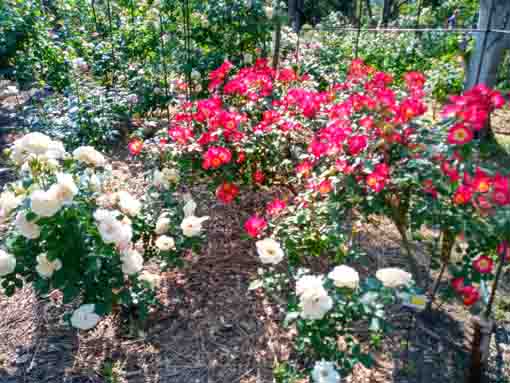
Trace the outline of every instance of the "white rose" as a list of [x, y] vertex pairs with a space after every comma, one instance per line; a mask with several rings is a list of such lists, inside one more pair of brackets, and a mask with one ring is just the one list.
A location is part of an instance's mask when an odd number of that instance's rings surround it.
[[57, 213], [62, 207], [62, 202], [59, 198], [54, 187], [54, 189], [50, 191], [37, 190], [32, 193], [30, 197], [31, 203], [31, 208], [33, 212], [39, 216], [44, 217], [51, 217]]
[[0, 196], [0, 224], [11, 214], [11, 212], [15, 209], [21, 204], [22, 200], [22, 196], [16, 196], [13, 192], [9, 191], [4, 191]]
[[279, 243], [271, 238], [267, 238], [257, 241], [256, 244], [257, 252], [259, 256], [262, 263], [267, 264], [277, 264], [281, 262], [284, 257], [284, 253]]
[[138, 279], [146, 282], [149, 284], [150, 288], [154, 290], [160, 288], [161, 284], [161, 276], [151, 273], [147, 271], [143, 271], [140, 275]]
[[111, 211], [103, 209], [98, 209], [94, 214], [94, 218], [96, 219], [99, 232], [102, 238], [105, 243], [113, 243], [120, 247], [124, 247], [131, 242], [132, 236], [132, 229], [129, 221], [122, 222], [117, 219], [119, 213], [115, 211]]
[[316, 362], [312, 371], [311, 375], [313, 382], [318, 383], [340, 383], [341, 377], [336, 368], [335, 364], [332, 362], [328, 362], [323, 360]]
[[191, 75], [191, 79], [195, 81], [196, 81], [200, 80], [201, 76], [200, 72], [196, 70], [192, 70]]
[[193, 216], [195, 213], [197, 206], [196, 202], [193, 199], [189, 199], [186, 203], [183, 208], [183, 210], [185, 217]]
[[57, 184], [52, 185], [48, 191], [50, 193], [55, 193], [58, 199], [64, 204], [70, 204], [78, 193], [78, 189], [75, 183], [72, 175], [63, 173], [59, 173], [57, 176]]
[[73, 327], [83, 330], [87, 330], [91, 329], [96, 326], [101, 319], [101, 317], [95, 313], [95, 304], [86, 304], [81, 306], [76, 310], [73, 313], [70, 320]]
[[335, 286], [340, 288], [347, 287], [345, 288], [356, 289], [359, 285], [359, 276], [358, 272], [354, 269], [350, 267], [345, 265], [336, 266], [327, 276], [334, 281]]
[[49, 261], [46, 254], [41, 254], [37, 256], [37, 263], [36, 270], [41, 277], [45, 279], [51, 278], [54, 272], [60, 270], [62, 267], [62, 262], [58, 259], [52, 260], [54, 261]]
[[28, 221], [26, 217], [26, 213], [20, 212], [16, 215], [15, 224], [17, 229], [25, 238], [30, 239], [37, 239], [40, 235], [40, 228], [37, 224]]
[[166, 233], [169, 231], [171, 221], [167, 214], [162, 214], [158, 219], [156, 223], [155, 233], [159, 235]]
[[46, 157], [51, 160], [56, 160], [64, 158], [64, 157], [66, 153], [65, 148], [62, 142], [60, 141], [52, 140], [49, 145], [47, 150], [44, 155]]
[[315, 276], [306, 275], [297, 280], [296, 291], [300, 298], [299, 306], [301, 311], [300, 314], [303, 319], [309, 319], [313, 320], [322, 319], [333, 306], [333, 301], [323, 286], [323, 278]]
[[142, 256], [139, 252], [134, 249], [130, 248], [122, 254], [121, 258], [122, 264], [122, 270], [124, 274], [129, 275], [135, 274], [139, 272], [143, 269], [143, 265], [144, 261]]
[[26, 135], [20, 139], [22, 148], [27, 152], [37, 155], [42, 155], [46, 153], [50, 147], [52, 142], [51, 138], [48, 136], [38, 132], [33, 132]]
[[141, 202], [135, 198], [129, 193], [125, 191], [117, 192], [118, 202], [119, 200], [119, 206], [122, 212], [132, 217], [137, 215], [140, 213], [142, 206]]
[[155, 242], [155, 244], [158, 249], [162, 251], [167, 251], [175, 249], [175, 242], [173, 238], [165, 235], [161, 235]]
[[90, 146], [83, 146], [78, 148], [73, 151], [73, 157], [77, 160], [85, 163], [92, 166], [97, 167], [101, 167], [106, 164], [106, 160], [104, 156], [94, 148]]
[[5, 276], [14, 272], [16, 265], [16, 260], [14, 256], [2, 250], [0, 250], [0, 277], [1, 277]]
[[188, 216], [190, 217], [185, 217], [180, 225], [184, 236], [188, 237], [192, 237], [196, 236], [200, 234], [202, 229], [202, 223], [209, 219], [209, 216], [202, 217]]
[[384, 286], [390, 288], [397, 288], [395, 287], [410, 285], [412, 282], [413, 278], [411, 274], [399, 268], [381, 268], [376, 273], [376, 278], [381, 281]]

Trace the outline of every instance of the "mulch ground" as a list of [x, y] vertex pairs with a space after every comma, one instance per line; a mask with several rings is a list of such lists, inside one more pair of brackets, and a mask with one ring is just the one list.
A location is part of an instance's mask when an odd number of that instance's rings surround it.
[[[88, 382], [121, 383], [159, 382], [164, 383], [230, 383], [264, 383], [273, 381], [272, 370], [275, 363], [287, 360], [294, 353], [288, 344], [293, 331], [281, 328], [283, 315], [276, 306], [260, 293], [248, 290], [249, 282], [257, 277], [258, 262], [252, 242], [241, 239], [243, 221], [257, 208], [264, 205], [267, 195], [247, 194], [234, 204], [227, 206], [219, 204], [202, 186], [191, 190], [199, 206], [198, 215], [211, 215], [206, 227], [208, 240], [199, 254], [189, 259], [186, 267], [164, 274], [160, 297], [163, 307], [153, 313], [140, 331], [133, 328], [120, 312], [107, 317], [91, 332], [78, 332], [62, 321], [65, 308], [58, 293], [38, 299], [29, 285], [10, 298], [0, 295], [0, 383]], [[420, 319], [399, 307], [390, 308], [390, 321], [395, 330], [384, 339], [376, 355], [376, 366], [370, 371], [358, 366], [349, 382], [353, 383], [426, 382], [462, 382], [470, 336], [470, 315], [457, 303], [442, 305], [437, 318], [432, 322]], [[360, 265], [363, 274], [370, 274], [379, 267], [405, 265], [396, 231], [387, 222], [363, 227], [357, 240], [368, 255]], [[509, 317], [498, 326], [492, 349], [491, 362], [492, 381], [500, 383], [510, 376]], [[113, 163], [118, 178], [128, 181], [134, 194], [143, 190], [144, 183], [137, 163], [120, 158]], [[4, 179], [0, 173], [0, 186], [10, 178], [7, 171]]]

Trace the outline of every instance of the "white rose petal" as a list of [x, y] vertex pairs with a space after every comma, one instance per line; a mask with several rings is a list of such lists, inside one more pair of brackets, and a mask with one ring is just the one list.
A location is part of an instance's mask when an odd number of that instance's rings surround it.
[[413, 278], [411, 274], [399, 268], [381, 268], [376, 273], [376, 278], [381, 281], [384, 286], [390, 288], [394, 288], [402, 286], [406, 286], [412, 284]]
[[33, 212], [42, 217], [51, 217], [57, 213], [61, 209], [63, 205], [62, 201], [57, 194], [56, 187], [51, 190], [45, 191], [41, 190], [37, 190], [32, 193], [30, 197], [31, 203], [31, 208]]
[[36, 258], [37, 262], [36, 270], [41, 277], [45, 279], [51, 278], [54, 272], [60, 270], [62, 267], [62, 262], [58, 259], [52, 260], [54, 261], [49, 261], [46, 254], [41, 254]]
[[0, 250], [0, 277], [1, 277], [5, 276], [14, 272], [16, 265], [16, 260], [14, 256], [13, 255], [2, 250]]
[[136, 216], [140, 213], [142, 206], [141, 202], [135, 198], [129, 193], [125, 191], [117, 192], [118, 202], [119, 200], [119, 206], [122, 212], [132, 217]]
[[340, 288], [344, 288], [356, 289], [359, 285], [359, 276], [358, 272], [354, 269], [350, 267], [345, 265], [336, 266], [327, 276], [334, 281], [335, 286]]
[[164, 234], [168, 232], [170, 227], [171, 221], [167, 214], [162, 214], [158, 219], [156, 223], [155, 233], [159, 235]]
[[271, 238], [267, 238], [257, 241], [256, 244], [257, 252], [262, 263], [267, 264], [277, 264], [281, 262], [284, 257], [284, 253], [279, 243]]
[[37, 239], [40, 235], [40, 228], [37, 224], [28, 221], [26, 217], [26, 213], [20, 212], [16, 215], [15, 224], [17, 229], [25, 238], [30, 239]]
[[209, 219], [209, 216], [200, 217], [192, 216], [188, 216], [190, 217], [185, 217], [180, 225], [184, 236], [188, 237], [192, 237], [196, 236], [200, 234], [202, 229], [202, 223]]
[[59, 173], [57, 176], [57, 184], [51, 186], [48, 192], [55, 193], [58, 199], [64, 204], [70, 204], [78, 193], [78, 189], [75, 183], [72, 175], [63, 173]]
[[87, 330], [91, 329], [96, 326], [101, 319], [101, 317], [95, 313], [95, 304], [86, 304], [81, 306], [76, 310], [74, 311], [72, 316], [70, 320], [73, 327], [83, 330]]

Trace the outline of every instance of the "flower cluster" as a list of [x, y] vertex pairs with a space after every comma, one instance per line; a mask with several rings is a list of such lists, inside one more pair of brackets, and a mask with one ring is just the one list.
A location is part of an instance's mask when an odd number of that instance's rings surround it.
[[[97, 323], [102, 315], [109, 312], [116, 304], [151, 306], [155, 304], [155, 289], [159, 284], [159, 277], [144, 269], [146, 262], [157, 255], [169, 266], [175, 266], [180, 252], [194, 246], [202, 224], [208, 217], [194, 217], [196, 205], [190, 197], [181, 211], [176, 203], [153, 224], [150, 212], [142, 203], [150, 200], [145, 196], [143, 201], [125, 190], [111, 191], [107, 185], [110, 180], [105, 157], [91, 146], [78, 147], [73, 153], [67, 153], [63, 144], [39, 133], [31, 133], [16, 141], [10, 151], [10, 158], [18, 168], [22, 180], [8, 184], [0, 195], [0, 219], [11, 224], [4, 250], [0, 250], [0, 274], [2, 289], [11, 296], [22, 280], [32, 281], [38, 293], [46, 293], [53, 289], [62, 290], [65, 303], [79, 297], [85, 303], [71, 316], [71, 325], [81, 329], [89, 329]], [[163, 171], [168, 182], [169, 171]]]

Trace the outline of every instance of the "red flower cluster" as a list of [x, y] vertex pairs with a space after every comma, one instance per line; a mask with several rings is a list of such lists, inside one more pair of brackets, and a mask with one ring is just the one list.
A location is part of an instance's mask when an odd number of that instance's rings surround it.
[[218, 68], [212, 71], [209, 75], [210, 82], [208, 87], [210, 91], [212, 91], [219, 87], [225, 80], [227, 75], [234, 65], [227, 60], [225, 60], [223, 64]]
[[203, 155], [202, 168], [207, 170], [211, 168], [216, 169], [225, 164], [228, 164], [232, 158], [232, 154], [228, 148], [211, 146]]
[[222, 202], [226, 204], [228, 204], [232, 202], [237, 196], [238, 195], [240, 190], [238, 186], [232, 183], [228, 182], [223, 182], [216, 190], [216, 197]]
[[463, 277], [459, 277], [452, 280], [452, 286], [457, 293], [463, 297], [463, 301], [465, 306], [471, 306], [478, 301], [480, 297], [480, 293], [476, 287], [469, 285], [465, 286], [465, 281]]
[[448, 142], [453, 145], [462, 145], [471, 141], [474, 135], [473, 132], [478, 131], [484, 128], [487, 122], [490, 112], [504, 106], [506, 101], [502, 95], [498, 92], [490, 89], [482, 84], [478, 85], [459, 96], [450, 96], [451, 104], [447, 105], [443, 110], [443, 116], [448, 117], [455, 117], [459, 122], [451, 127], [448, 136]]

